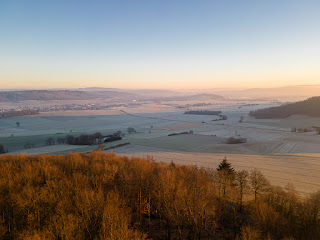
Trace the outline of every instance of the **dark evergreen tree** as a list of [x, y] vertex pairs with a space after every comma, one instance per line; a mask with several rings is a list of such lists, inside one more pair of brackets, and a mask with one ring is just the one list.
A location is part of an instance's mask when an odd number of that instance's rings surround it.
[[234, 169], [229, 162], [228, 163], [226, 156], [219, 165], [217, 169], [217, 171], [221, 171], [223, 170], [231, 175], [234, 175], [235, 174], [235, 170]]
[[235, 171], [229, 162], [228, 162], [226, 156], [219, 165], [217, 169], [218, 173], [217, 175], [218, 179], [217, 180], [219, 184], [219, 196], [222, 196], [222, 199], [225, 200], [226, 195], [229, 195], [229, 192], [234, 184], [235, 177], [236, 175]]
[[1, 154], [6, 152], [3, 145], [1, 143], [0, 145], [0, 154]]

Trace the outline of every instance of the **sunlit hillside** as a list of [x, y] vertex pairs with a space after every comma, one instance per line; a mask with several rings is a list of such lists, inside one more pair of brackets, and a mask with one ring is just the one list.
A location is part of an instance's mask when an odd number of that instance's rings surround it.
[[119, 157], [112, 153], [108, 154], [98, 151], [81, 154], [71, 153], [65, 156], [43, 155], [33, 156], [23, 155], [6, 155], [0, 157], [0, 209], [2, 217], [0, 223], [0, 238], [5, 239], [154, 239], [308, 239], [318, 239], [320, 232], [320, 191], [301, 200], [292, 185], [282, 188], [271, 185], [258, 169], [235, 171], [226, 158], [215, 168], [202, 168], [174, 164], [157, 163], [151, 159]]

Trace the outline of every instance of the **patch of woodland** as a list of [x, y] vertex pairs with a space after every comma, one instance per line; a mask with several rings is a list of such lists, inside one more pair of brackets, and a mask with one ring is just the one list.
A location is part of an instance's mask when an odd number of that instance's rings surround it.
[[[99, 132], [97, 132], [93, 134], [81, 134], [80, 136], [76, 137], [72, 135], [68, 135], [64, 137], [61, 137], [57, 139], [57, 143], [61, 144], [80, 145], [94, 145], [101, 144], [103, 141], [103, 135]], [[48, 144], [48, 138], [46, 142], [47, 145], [53, 145], [54, 143], [53, 141], [49, 141], [53, 143], [52, 144]]]
[[104, 150], [109, 150], [121, 147], [131, 144], [128, 142], [120, 144], [113, 146], [109, 146], [111, 147], [104, 148]]
[[44, 155], [30, 156], [25, 154], [17, 155], [0, 155], [0, 239], [44, 239], [69, 240], [90, 239], [94, 240], [105, 239], [216, 239], [269, 239], [320, 239], [320, 191], [302, 198], [291, 184], [284, 188], [271, 185], [258, 169], [236, 171], [227, 160], [223, 159], [216, 169], [156, 162], [151, 158], [130, 158], [100, 151], [87, 153], [70, 153], [66, 155]]
[[11, 110], [13, 111], [0, 112], [0, 118], [6, 118], [22, 116], [35, 115], [39, 114], [39, 111], [37, 110]]
[[248, 114], [258, 119], [278, 119], [285, 118], [289, 117], [293, 115], [303, 115], [313, 117], [320, 117], [320, 97], [313, 97], [306, 100], [294, 103], [286, 104], [281, 106], [262, 109], [252, 111]]

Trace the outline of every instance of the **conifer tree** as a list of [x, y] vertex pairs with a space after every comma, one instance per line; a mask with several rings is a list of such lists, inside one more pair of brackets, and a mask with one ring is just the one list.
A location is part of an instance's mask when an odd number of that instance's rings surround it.
[[0, 154], [1, 154], [6, 152], [3, 145], [1, 143], [0, 145]]
[[231, 175], [234, 175], [235, 174], [235, 170], [234, 169], [229, 162], [228, 162], [226, 157], [224, 157], [224, 159], [220, 163], [217, 169], [217, 171], [221, 171], [223, 170], [227, 173]]
[[220, 195], [220, 191], [222, 194], [223, 199], [224, 199], [229, 188], [232, 186], [235, 179], [235, 171], [229, 162], [228, 162], [226, 156], [219, 165], [217, 169], [218, 173], [217, 175], [218, 179], [218, 182], [220, 186], [219, 189], [219, 197]]

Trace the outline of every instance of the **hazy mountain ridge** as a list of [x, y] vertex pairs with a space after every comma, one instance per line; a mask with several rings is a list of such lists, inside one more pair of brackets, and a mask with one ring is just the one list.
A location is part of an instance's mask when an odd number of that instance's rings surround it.
[[318, 95], [320, 91], [320, 85], [297, 85], [295, 86], [289, 86], [273, 88], [254, 88], [240, 91], [240, 93], [245, 95], [252, 96], [259, 96], [260, 98], [261, 94], [262, 94], [267, 97], [286, 96], [302, 96], [309, 97]]
[[95, 88], [89, 88], [91, 89], [73, 90], [36, 90], [14, 91], [0, 91], [0, 102], [15, 102], [29, 100], [49, 101], [54, 100], [82, 100], [102, 98], [103, 99], [113, 98], [130, 99], [156, 100], [159, 101], [177, 101], [200, 100], [225, 100], [225, 98], [221, 96], [214, 94], [201, 93], [192, 95], [184, 93], [176, 92], [168, 90], [129, 90], [127, 91], [119, 89]]
[[211, 93], [235, 99], [235, 98], [248, 99], [271, 99], [275, 100], [279, 99], [294, 100], [298, 101], [306, 98], [319, 95], [320, 89], [320, 85], [291, 85], [287, 86], [268, 88], [260, 88], [238, 89], [227, 88], [223, 89], [209, 89], [203, 92]]
[[0, 92], [0, 102], [14, 102], [30, 100], [48, 101], [55, 100], [83, 100], [101, 98], [127, 97], [129, 96], [133, 97], [135, 95], [129, 93], [113, 91], [92, 91], [88, 92], [84, 91], [62, 90], [28, 90], [24, 91], [4, 91]]
[[318, 97], [313, 97], [306, 100], [294, 103], [286, 104], [281, 106], [262, 109], [250, 112], [249, 116], [250, 115], [256, 118], [261, 119], [270, 119], [285, 118], [294, 115], [304, 115], [314, 117], [320, 117], [320, 96], [316, 96]]
[[164, 101], [189, 101], [206, 100], [226, 100], [224, 97], [219, 95], [213, 94], [201, 93], [203, 94], [188, 95], [178, 96], [155, 98], [155, 100]]
[[148, 97], [152, 97], [156, 96], [158, 97], [163, 96], [161, 97], [170, 96], [175, 96], [184, 95], [186, 94], [176, 91], [175, 91], [164, 89], [129, 89], [113, 88], [93, 87], [89, 87], [87, 88], [81, 88], [77, 89], [79, 90], [87, 92], [96, 92], [94, 93], [101, 92], [105, 92], [110, 91], [114, 92], [131, 94], [141, 96]]
[[59, 91], [40, 90], [29, 90], [27, 91], [16, 91], [4, 92], [0, 92], [0, 102], [13, 102], [29, 100], [40, 100], [44, 101], [57, 100], [77, 100], [94, 98], [95, 97], [91, 95], [80, 91], [58, 90]]
[[115, 91], [107, 90], [96, 90], [98, 91], [93, 91], [87, 92], [88, 94], [93, 95], [96, 97], [103, 98], [134, 98], [138, 97], [134, 94], [126, 92]]
[[111, 88], [93, 87], [73, 89], [56, 89], [34, 90], [0, 90], [0, 102], [11, 102], [27, 100], [41, 100], [45, 101], [54, 100], [76, 100], [95, 99], [100, 98], [104, 99], [115, 98], [120, 98], [126, 100], [132, 100], [136, 99], [145, 100], [168, 101], [211, 100], [246, 99], [270, 99], [277, 100], [281, 99], [287, 101], [296, 101], [318, 95], [320, 91], [320, 85], [295, 85], [289, 86], [273, 88], [229, 89], [216, 89], [182, 90], [150, 89], [131, 89]]

